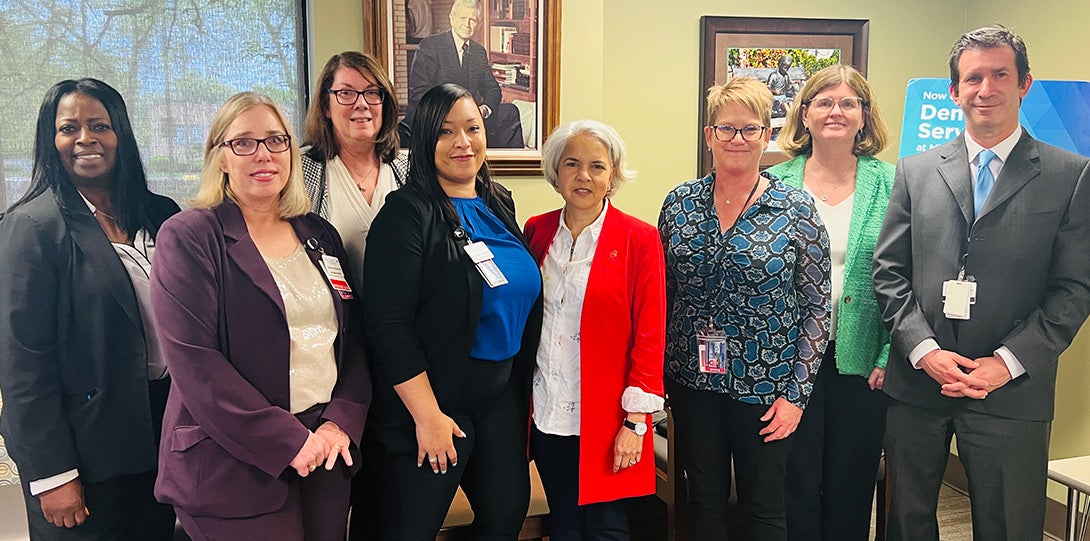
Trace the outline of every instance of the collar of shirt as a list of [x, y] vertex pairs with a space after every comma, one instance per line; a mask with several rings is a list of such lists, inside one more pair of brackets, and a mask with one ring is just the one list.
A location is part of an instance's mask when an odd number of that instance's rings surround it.
[[[995, 178], [998, 179], [1000, 171], [1007, 160], [1014, 147], [1020, 139], [1023, 131], [1020, 125], [1019, 128], [1015, 130], [1006, 138], [990, 149], [997, 155], [989, 164]], [[964, 138], [970, 163], [970, 174], [974, 184], [976, 179], [978, 166], [977, 161], [978, 154], [985, 148], [974, 140], [967, 132]]]
[[554, 241], [554, 245], [563, 232], [567, 232], [567, 238], [571, 238], [572, 244], [570, 247], [570, 256], [572, 260], [579, 259], [579, 256], [586, 257], [592, 257], [602, 230], [606, 213], [609, 207], [609, 201], [605, 198], [602, 210], [597, 218], [580, 232], [580, 237], [587, 235], [587, 241], [583, 243], [579, 243], [577, 239], [573, 237], [565, 221], [566, 210], [562, 209], [559, 220], [559, 226]]
[[463, 59], [463, 47], [469, 40], [464, 40], [452, 32], [452, 36], [455, 44], [455, 49], [460, 61], [464, 60]]

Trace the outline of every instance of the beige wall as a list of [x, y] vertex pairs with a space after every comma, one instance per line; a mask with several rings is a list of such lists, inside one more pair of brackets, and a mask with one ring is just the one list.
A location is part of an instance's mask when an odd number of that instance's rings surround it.
[[[587, 117], [613, 124], [627, 141], [634, 166], [640, 170], [637, 181], [627, 186], [614, 200], [619, 207], [653, 223], [666, 192], [680, 182], [695, 177], [699, 106], [699, 20], [702, 15], [758, 16], [870, 19], [869, 77], [890, 127], [899, 135], [905, 87], [909, 77], [947, 77], [946, 58], [950, 45], [963, 31], [998, 21], [1012, 27], [1026, 39], [1034, 76], [1046, 79], [1090, 79], [1082, 51], [1090, 50], [1090, 36], [1083, 27], [1090, 18], [1090, 4], [1077, 0], [1055, 0], [1039, 3], [1004, 0], [917, 0], [909, 3], [898, 0], [842, 0], [727, 3], [720, 0], [689, 0], [681, 3], [658, 0], [571, 0], [563, 5], [561, 79], [561, 121]], [[1090, 454], [1090, 363], [1090, 336], [1084, 331], [1062, 358], [1058, 384], [1058, 401], [1051, 445], [1053, 458]], [[362, 25], [345, 14], [361, 12], [359, 1], [314, 0], [315, 71], [330, 53], [360, 46]], [[542, 179], [502, 179], [515, 192], [521, 219], [560, 206], [561, 200]], [[895, 161], [898, 140], [881, 157]], [[1064, 495], [1054, 487], [1050, 496], [1062, 501]]]

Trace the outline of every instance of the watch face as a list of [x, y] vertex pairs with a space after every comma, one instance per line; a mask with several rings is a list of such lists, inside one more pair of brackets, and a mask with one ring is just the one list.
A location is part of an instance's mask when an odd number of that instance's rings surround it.
[[638, 436], [644, 436], [647, 431], [647, 424], [643, 422], [638, 422], [640, 423], [635, 423], [635, 431]]

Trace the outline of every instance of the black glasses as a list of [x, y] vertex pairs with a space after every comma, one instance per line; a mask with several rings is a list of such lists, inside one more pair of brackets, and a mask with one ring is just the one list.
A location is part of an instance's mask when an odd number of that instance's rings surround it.
[[360, 91], [352, 89], [337, 89], [339, 90], [329, 89], [328, 93], [334, 95], [339, 104], [347, 106], [354, 105], [361, 95], [366, 103], [370, 105], [378, 105], [382, 104], [386, 93], [380, 89], [371, 89]]
[[246, 138], [239, 138], [222, 142], [220, 146], [229, 147], [236, 156], [248, 156], [256, 153], [259, 144], [264, 144], [267, 150], [272, 153], [280, 153], [286, 151], [290, 148], [291, 136], [286, 134], [268, 136], [264, 139]]
[[827, 97], [810, 99], [807, 105], [819, 111], [831, 111], [834, 105], [839, 105], [842, 112], [853, 112], [869, 105], [870, 103], [859, 97], [845, 97], [838, 100]]
[[764, 126], [752, 125], [739, 128], [729, 125], [712, 125], [711, 128], [717, 140], [725, 142], [732, 141], [739, 132], [744, 142], [752, 142], [759, 139], [767, 128]]

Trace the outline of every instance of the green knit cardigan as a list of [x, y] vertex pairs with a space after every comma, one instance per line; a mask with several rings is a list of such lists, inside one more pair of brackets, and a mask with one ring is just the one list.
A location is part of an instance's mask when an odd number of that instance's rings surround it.
[[[844, 285], [838, 311], [836, 339], [836, 366], [840, 374], [868, 377], [875, 366], [885, 368], [889, 357], [890, 340], [879, 313], [872, 282], [872, 262], [874, 250], [884, 218], [894, 180], [895, 166], [870, 156], [862, 156], [858, 158], [855, 194], [851, 213], [844, 274]], [[767, 170], [790, 186], [802, 188], [806, 156], [799, 156], [773, 167]]]

